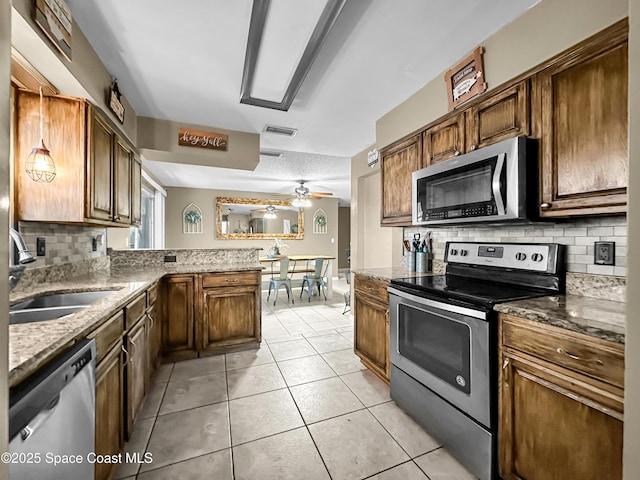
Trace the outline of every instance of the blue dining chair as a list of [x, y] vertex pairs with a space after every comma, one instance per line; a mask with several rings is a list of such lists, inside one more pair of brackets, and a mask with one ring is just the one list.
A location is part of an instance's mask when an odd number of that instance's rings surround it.
[[318, 286], [318, 295], [320, 295], [322, 288], [322, 294], [324, 295], [325, 301], [327, 300], [326, 291], [326, 285], [325, 278], [329, 263], [329, 261], [318, 257], [315, 261], [315, 266], [312, 274], [307, 274], [303, 276], [301, 293], [300, 294], [300, 299], [302, 299], [302, 295], [305, 290], [305, 284], [309, 299], [310, 302], [314, 286]]
[[279, 272], [274, 272], [273, 267], [273, 262], [271, 265], [271, 278], [269, 281], [269, 289], [267, 301], [269, 301], [272, 288], [275, 288], [274, 307], [276, 304], [279, 288], [284, 285], [288, 297], [287, 304], [290, 299], [293, 305], [294, 302], [291, 293], [291, 278], [289, 275], [289, 258], [285, 257], [280, 259], [279, 262], [280, 267]]

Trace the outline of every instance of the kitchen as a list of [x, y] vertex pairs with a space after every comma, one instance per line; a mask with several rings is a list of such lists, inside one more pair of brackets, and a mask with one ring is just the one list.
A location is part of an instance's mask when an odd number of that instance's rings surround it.
[[[554, 7], [544, 2], [530, 11], [522, 19], [484, 42], [487, 79], [491, 86], [499, 85], [617, 21], [628, 14], [630, 18], [630, 53], [636, 48], [637, 2], [616, 4], [618, 10], [590, 5], [588, 9], [570, 4]], [[379, 225], [379, 200], [375, 203], [357, 202], [357, 208], [352, 207], [353, 228], [351, 242], [351, 258], [356, 269], [393, 266], [402, 267], [402, 238], [418, 230], [387, 227], [368, 231]], [[412, 102], [404, 103], [377, 122], [376, 145], [380, 150], [437, 119], [447, 111], [442, 80], [439, 78], [416, 95], [417, 106]], [[354, 157], [352, 165], [352, 199], [368, 199], [376, 196], [367, 188], [380, 183], [377, 168], [372, 170], [366, 164], [366, 150]], [[636, 387], [633, 378], [634, 337], [633, 322], [628, 322], [625, 342], [629, 347], [626, 352], [627, 378], [625, 393], [626, 402], [625, 415], [625, 436], [632, 436], [635, 428], [633, 395]], [[547, 46], [539, 44], [529, 59], [521, 52], [512, 54], [501, 61], [491, 55], [491, 51], [505, 51], [508, 44], [523, 45], [523, 51], [531, 51], [527, 44], [541, 25], [555, 25], [553, 31], [557, 33]], [[582, 236], [579, 231], [566, 231], [570, 228], [605, 228], [604, 232], [624, 230], [624, 224], [615, 219], [611, 222], [569, 227], [554, 227], [547, 230], [564, 230], [560, 232], [551, 233], [551, 237]], [[633, 436], [625, 442], [625, 469], [634, 469]], [[627, 252], [627, 282], [633, 286], [634, 275], [638, 270], [632, 252]], [[532, 234], [525, 229], [514, 229], [505, 237], [524, 238], [530, 236], [544, 238], [548, 236], [544, 228], [541, 234]], [[637, 92], [630, 91], [630, 130], [637, 120]], [[634, 162], [630, 161], [630, 184], [629, 193], [632, 200], [637, 189], [634, 177]], [[436, 243], [436, 257], [444, 257], [444, 239], [449, 232], [445, 231]], [[569, 17], [577, 25], [584, 25], [585, 31], [574, 32], [562, 25]], [[629, 239], [636, 238], [633, 215], [628, 215]], [[477, 240], [482, 241], [484, 230], [471, 228], [466, 231]], [[632, 78], [638, 67], [633, 63], [639, 57], [629, 54], [629, 70]], [[634, 135], [630, 135], [630, 158], [635, 158], [633, 154], [638, 149]], [[628, 299], [629, 312], [637, 301], [631, 294]], [[363, 238], [376, 238], [375, 246], [365, 242]], [[621, 239], [615, 238], [617, 248], [621, 247]], [[634, 478], [634, 470], [629, 470], [628, 478]], [[630, 210], [638, 203], [629, 200]], [[572, 7], [576, 11], [569, 15]], [[608, 232], [601, 236], [610, 236]]]

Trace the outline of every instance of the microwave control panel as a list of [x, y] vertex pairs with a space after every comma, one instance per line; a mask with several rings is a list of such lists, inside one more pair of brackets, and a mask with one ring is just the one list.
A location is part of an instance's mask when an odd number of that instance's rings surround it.
[[488, 266], [542, 272], [546, 272], [555, 259], [556, 251], [553, 244], [497, 244], [462, 242], [448, 242], [445, 253], [445, 262], [483, 266]]

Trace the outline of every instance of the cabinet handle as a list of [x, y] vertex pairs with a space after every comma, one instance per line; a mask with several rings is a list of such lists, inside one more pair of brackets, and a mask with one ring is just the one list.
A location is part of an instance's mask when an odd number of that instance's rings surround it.
[[600, 366], [603, 366], [604, 364], [601, 360], [597, 359], [585, 359], [576, 355], [570, 353], [560, 347], [555, 350], [560, 354], [562, 354], [567, 356], [575, 360], [580, 361], [591, 361], [596, 364]]
[[120, 215], [116, 215], [115, 220], [121, 220], [122, 217]]
[[476, 145], [472, 145], [470, 148], [471, 151], [473, 151], [477, 149], [477, 146]]
[[462, 153], [458, 150], [457, 150], [454, 152], [454, 156], [458, 156]]
[[238, 281], [237, 279], [225, 279], [225, 282], [232, 283], [234, 283]]
[[552, 204], [550, 203], [542, 203], [540, 206], [540, 208], [544, 210], [547, 209], [551, 208]]
[[502, 369], [505, 370], [509, 364], [509, 360], [508, 358], [504, 360], [502, 365]]
[[155, 322], [154, 318], [149, 314], [145, 315], [151, 320], [151, 325], [149, 327], [150, 329], [154, 328]]
[[130, 359], [130, 355], [128, 351], [126, 350], [124, 346], [121, 346], [121, 350], [125, 353], [125, 361], [123, 365], [123, 367], [127, 365], [128, 364]]

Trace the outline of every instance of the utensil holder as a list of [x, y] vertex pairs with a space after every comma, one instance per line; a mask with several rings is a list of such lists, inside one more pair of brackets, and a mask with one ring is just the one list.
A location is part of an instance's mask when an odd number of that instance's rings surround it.
[[406, 259], [406, 267], [408, 271], [416, 271], [416, 252], [407, 252]]
[[422, 252], [417, 252], [416, 255], [415, 267], [415, 271], [420, 273], [429, 272], [432, 270], [432, 257], [430, 253]]

